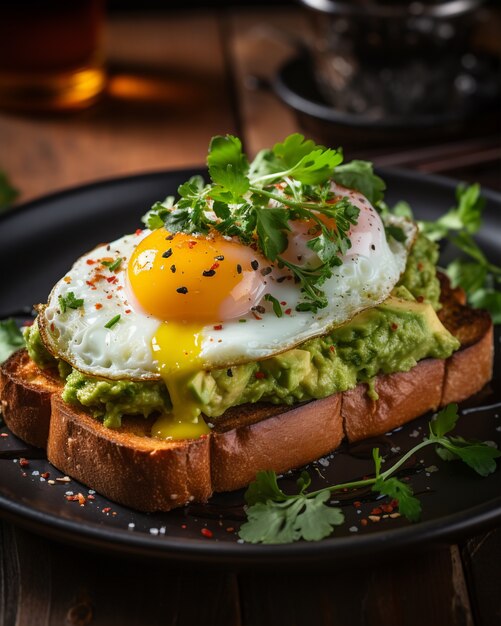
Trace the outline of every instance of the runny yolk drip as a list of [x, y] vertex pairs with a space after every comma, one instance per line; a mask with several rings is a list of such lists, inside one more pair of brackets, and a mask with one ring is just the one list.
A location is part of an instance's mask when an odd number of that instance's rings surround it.
[[152, 436], [164, 439], [170, 439], [174, 440], [195, 438], [210, 432], [208, 427], [200, 415], [201, 411], [191, 394], [188, 384], [191, 378], [202, 366], [200, 358], [200, 344], [201, 338], [200, 327], [193, 324], [171, 323], [165, 322], [159, 327], [152, 340], [152, 347], [158, 363], [159, 371], [168, 389], [172, 405], [172, 412], [159, 417], [152, 427]]
[[206, 237], [178, 233], [172, 234], [160, 227], [140, 241], [133, 253], [128, 265], [128, 284], [132, 304], [161, 321], [152, 341], [152, 348], [159, 372], [167, 386], [173, 408], [169, 415], [161, 416], [153, 426], [152, 435], [160, 438], [179, 439], [194, 438], [210, 431], [200, 415], [200, 410], [191, 394], [188, 382], [203, 366], [200, 357], [203, 325], [215, 324], [244, 315], [258, 303], [265, 288], [264, 276], [258, 269], [266, 267], [266, 261], [253, 249], [215, 233]]

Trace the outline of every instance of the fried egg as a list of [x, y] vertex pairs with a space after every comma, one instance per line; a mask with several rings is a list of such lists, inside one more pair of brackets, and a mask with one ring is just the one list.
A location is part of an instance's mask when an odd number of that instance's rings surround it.
[[[178, 422], [197, 423], [199, 411], [187, 388], [187, 381], [196, 372], [264, 359], [293, 347], [348, 321], [359, 312], [386, 299], [404, 271], [408, 252], [416, 234], [416, 226], [409, 221], [392, 218], [404, 230], [406, 241], [387, 240], [380, 216], [362, 194], [333, 184], [334, 192], [349, 199], [360, 211], [358, 222], [350, 229], [351, 246], [322, 286], [329, 304], [316, 312], [295, 310], [303, 295], [288, 270], [271, 264], [256, 248], [216, 233], [206, 236], [170, 233], [164, 229], [138, 231], [96, 249], [80, 258], [53, 290], [46, 306], [40, 314], [43, 339], [50, 351], [87, 375], [112, 379], [165, 380], [173, 406], [169, 429], [162, 421], [155, 434], [162, 436]], [[282, 256], [288, 261], [314, 269], [320, 262], [316, 253], [306, 245], [312, 237], [310, 222], [298, 220], [291, 222], [287, 248]], [[282, 315], [278, 317], [273, 308], [273, 299], [280, 304]], [[71, 307], [75, 301], [84, 300], [80, 306]]]

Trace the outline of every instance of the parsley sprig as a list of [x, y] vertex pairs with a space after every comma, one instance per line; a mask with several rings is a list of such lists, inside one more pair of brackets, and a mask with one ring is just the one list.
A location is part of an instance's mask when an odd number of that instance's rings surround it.
[[440, 457], [447, 461], [459, 459], [483, 477], [495, 472], [496, 461], [501, 455], [499, 450], [482, 442], [465, 440], [461, 437], [448, 435], [455, 427], [459, 417], [456, 404], [450, 404], [438, 413], [430, 423], [428, 436], [405, 454], [385, 471], [381, 471], [383, 460], [378, 447], [373, 449], [374, 477], [330, 486], [316, 491], [307, 492], [312, 480], [307, 472], [303, 470], [297, 482], [298, 492], [294, 494], [286, 494], [279, 488], [276, 472], [264, 471], [258, 473], [255, 481], [250, 484], [245, 495], [247, 520], [239, 531], [240, 538], [251, 543], [285, 543], [300, 540], [317, 541], [330, 535], [335, 527], [345, 522], [341, 508], [329, 506], [331, 495], [340, 491], [369, 487], [377, 494], [398, 500], [399, 512], [412, 522], [419, 520], [421, 513], [421, 504], [409, 484], [399, 479], [395, 474], [411, 457], [424, 447], [435, 446]]
[[[178, 188], [180, 198], [176, 204], [171, 196], [163, 202], [155, 204], [143, 220], [148, 227], [157, 228], [163, 225], [171, 232], [198, 233], [203, 235], [214, 229], [225, 236], [238, 237], [244, 244], [256, 244], [267, 259], [281, 267], [287, 267], [300, 287], [304, 297], [298, 309], [315, 311], [327, 305], [322, 285], [332, 274], [332, 269], [341, 263], [340, 256], [350, 248], [349, 232], [351, 225], [357, 223], [359, 211], [346, 197], [339, 198], [331, 190], [331, 181], [343, 159], [341, 152], [318, 145], [299, 134], [293, 134], [270, 149], [262, 150], [250, 164], [243, 151], [240, 139], [229, 135], [214, 137], [210, 143], [207, 161], [211, 184], [206, 184], [200, 176], [195, 176]], [[284, 259], [282, 255], [288, 245], [287, 234], [293, 220], [310, 220], [314, 235], [307, 245], [317, 253], [320, 264], [313, 269]], [[372, 196], [381, 194], [385, 184], [372, 174], [370, 166], [355, 174], [346, 165], [337, 173], [340, 181], [355, 176], [360, 187], [372, 189]]]

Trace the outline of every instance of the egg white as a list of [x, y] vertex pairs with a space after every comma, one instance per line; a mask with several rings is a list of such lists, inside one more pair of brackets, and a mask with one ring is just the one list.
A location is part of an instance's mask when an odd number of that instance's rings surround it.
[[[108, 245], [100, 246], [77, 260], [65, 277], [56, 284], [45, 307], [40, 311], [40, 326], [44, 342], [52, 353], [88, 375], [113, 379], [151, 380], [160, 378], [152, 346], [152, 339], [162, 321], [142, 312], [128, 295], [126, 281], [127, 262], [136, 246], [151, 231], [145, 230], [137, 234], [124, 236]], [[383, 236], [378, 239], [379, 245], [374, 249], [362, 242], [344, 257], [343, 264], [333, 269], [333, 274], [322, 286], [328, 300], [328, 306], [316, 312], [296, 312], [295, 307], [304, 298], [293, 280], [277, 281], [278, 274], [274, 271], [265, 278], [267, 292], [282, 303], [283, 317], [276, 317], [271, 303], [262, 299], [256, 308], [240, 318], [201, 327], [200, 363], [207, 369], [263, 359], [292, 348], [308, 339], [321, 335], [353, 318], [357, 313], [386, 299], [404, 271], [408, 252], [416, 234], [416, 226], [406, 219], [390, 218], [405, 231], [406, 241], [401, 243]], [[77, 309], [68, 308], [63, 314], [59, 302], [59, 297], [67, 297], [69, 291], [85, 302]], [[99, 264], [100, 258], [124, 258], [120, 270], [115, 273]], [[111, 328], [104, 327], [117, 314], [121, 319]], [[96, 272], [104, 277], [95, 281]], [[360, 200], [360, 194], [351, 198]]]

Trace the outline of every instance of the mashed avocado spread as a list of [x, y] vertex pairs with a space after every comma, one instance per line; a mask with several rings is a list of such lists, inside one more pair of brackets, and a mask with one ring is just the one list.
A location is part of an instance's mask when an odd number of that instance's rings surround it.
[[[409, 256], [406, 269], [392, 296], [380, 305], [359, 314], [348, 323], [321, 337], [312, 339], [291, 350], [264, 360], [210, 371], [198, 371], [189, 382], [189, 388], [204, 414], [214, 421], [230, 407], [245, 403], [261, 401], [286, 405], [330, 395], [353, 387], [360, 381], [369, 381], [379, 373], [390, 373], [409, 370], [424, 358], [447, 358], [459, 347], [459, 343], [443, 326], [436, 316], [440, 289], [435, 270], [438, 253], [436, 245], [420, 234]], [[85, 407], [108, 427], [119, 428], [123, 414], [140, 414], [147, 416], [156, 412], [168, 412], [170, 408], [169, 394], [163, 382], [139, 382], [127, 380], [105, 380], [85, 375], [52, 356], [43, 345], [36, 322], [24, 332], [29, 356], [42, 368], [58, 366], [61, 377], [66, 380], [62, 398], [67, 402]]]

